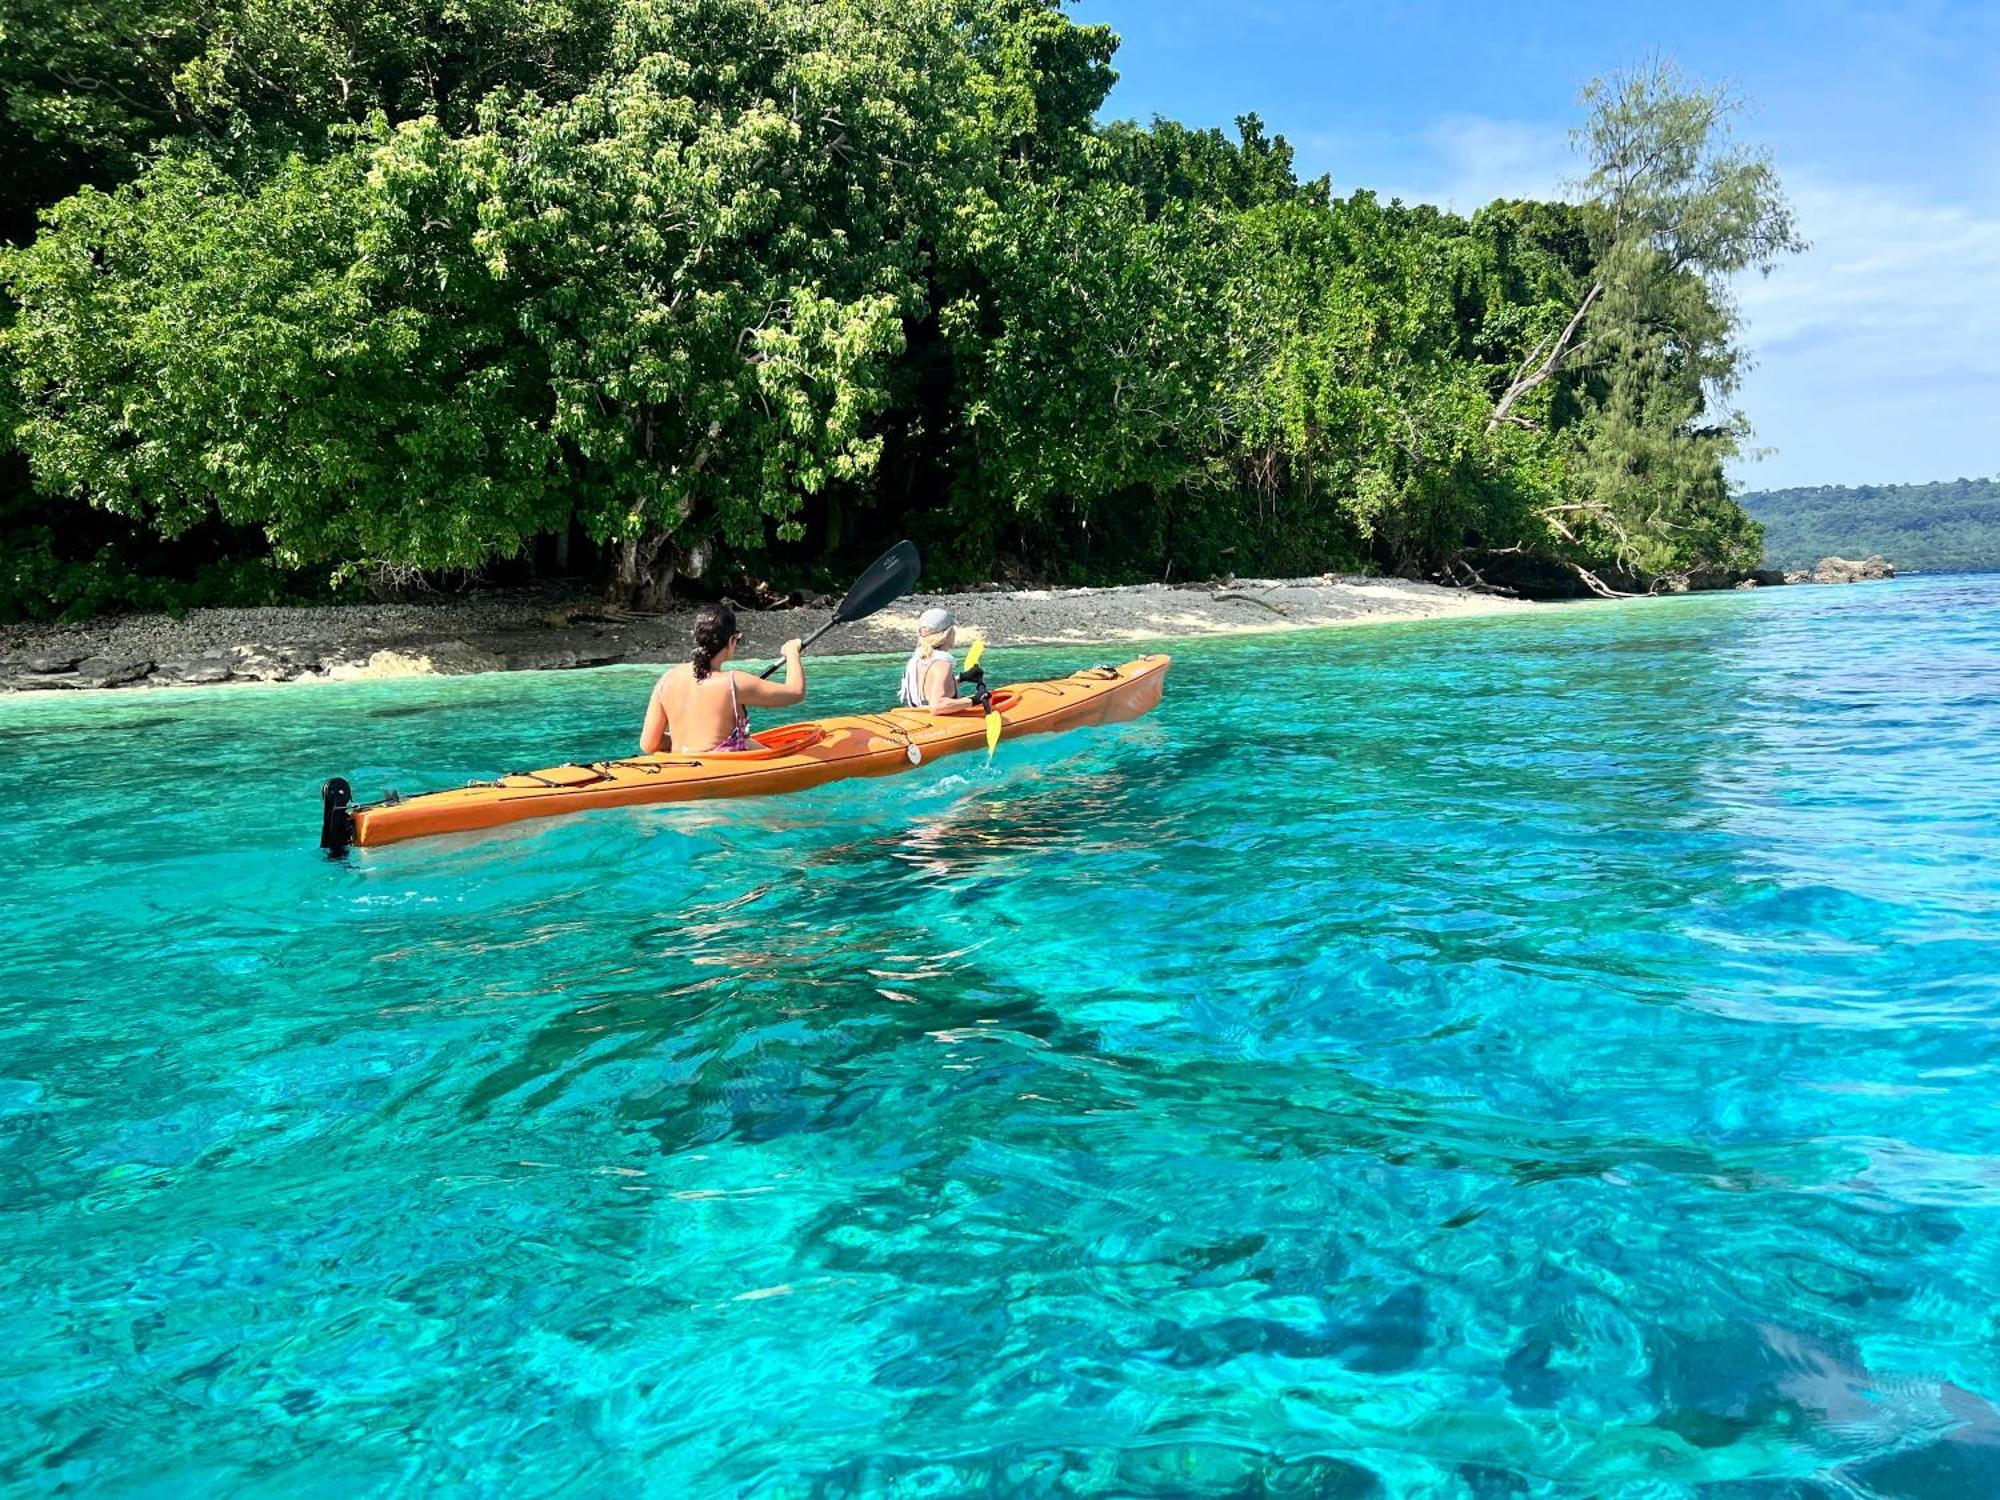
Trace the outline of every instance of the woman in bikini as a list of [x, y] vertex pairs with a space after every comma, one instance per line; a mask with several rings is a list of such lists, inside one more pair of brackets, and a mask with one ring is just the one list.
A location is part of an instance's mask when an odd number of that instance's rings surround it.
[[640, 737], [640, 751], [649, 754], [668, 748], [691, 755], [754, 749], [748, 731], [748, 707], [786, 707], [803, 701], [807, 688], [799, 639], [789, 640], [781, 649], [787, 671], [782, 684], [725, 668], [741, 641], [732, 609], [713, 603], [699, 610], [694, 625], [694, 649], [689, 663], [674, 666], [662, 675], [652, 691]]

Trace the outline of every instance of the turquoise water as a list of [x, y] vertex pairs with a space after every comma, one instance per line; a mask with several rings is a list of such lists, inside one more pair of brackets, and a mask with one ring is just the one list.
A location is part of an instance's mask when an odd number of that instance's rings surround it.
[[[319, 780], [346, 771], [365, 796], [626, 748], [650, 677], [643, 670], [0, 702], [0, 863], [10, 895], [0, 1000], [0, 1487], [10, 1493], [699, 1495], [1036, 1494], [1983, 1496], [2000, 1482], [2000, 576], [1559, 609], [1518, 618], [1181, 645], [1161, 712], [1135, 725], [1004, 745], [990, 773], [969, 759], [754, 805], [625, 811], [322, 860], [315, 849]], [[816, 669], [815, 708], [870, 704], [896, 673], [882, 660]], [[999, 650], [995, 675], [1047, 675], [1103, 653]]]

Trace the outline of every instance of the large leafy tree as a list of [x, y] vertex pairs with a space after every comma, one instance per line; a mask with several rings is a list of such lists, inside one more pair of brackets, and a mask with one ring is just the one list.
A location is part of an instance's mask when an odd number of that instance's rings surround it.
[[717, 541], [752, 550], [768, 535], [797, 538], [805, 505], [831, 487], [861, 483], [877, 464], [888, 366], [903, 348], [903, 322], [922, 311], [925, 256], [957, 194], [971, 134], [956, 112], [970, 70], [947, 5], [931, 0], [661, 0], [628, 6], [609, 71], [589, 90], [556, 109], [530, 98], [489, 110], [481, 132], [460, 147], [460, 171], [478, 183], [477, 249], [517, 303], [520, 335], [547, 365], [552, 401], [548, 428], [569, 453], [577, 512], [589, 531], [616, 546], [616, 588], [641, 599], [702, 568]]
[[524, 86], [563, 96], [585, 83], [600, 59], [616, 0], [248, 0], [10, 0], [0, 15], [0, 111], [9, 153], [40, 152], [50, 174], [83, 171], [96, 181], [130, 175], [153, 142], [183, 137], [219, 142], [241, 128], [282, 130], [306, 141], [336, 125], [360, 123], [378, 110], [398, 120], [432, 112], [450, 126], [467, 124], [481, 97], [497, 86]]
[[963, 458], [956, 508], [975, 542], [990, 547], [999, 526], [1062, 521], [1056, 529], [1085, 545], [1100, 506], [1122, 502], [1150, 505], [1188, 480], [1214, 450], [1217, 413], [1213, 393], [1223, 349], [1214, 298], [1220, 272], [1213, 245], [1222, 228], [1205, 210], [1177, 209], [1149, 222], [1138, 193], [1115, 184], [1093, 182], [1022, 188], [984, 217], [970, 247], [984, 273], [982, 290], [947, 305], [942, 320], [957, 359]]
[[[579, 88], [600, 62], [615, 0], [201, 0], [6, 0], [0, 7], [0, 242], [25, 243], [36, 235], [39, 215], [87, 184], [107, 191], [141, 173], [155, 151], [198, 152], [223, 170], [203, 191], [229, 195], [265, 176], [272, 154], [293, 151], [317, 160], [348, 149], [353, 129], [378, 114], [399, 121], [432, 114], [451, 127], [468, 124], [479, 101], [497, 85], [527, 86], [559, 98]], [[225, 528], [214, 519], [164, 547], [146, 527], [122, 521], [107, 507], [132, 508], [113, 494], [88, 510], [63, 491], [34, 493], [22, 454], [9, 451], [13, 427], [0, 400], [0, 544], [11, 564], [0, 584], [0, 613], [173, 597], [170, 583], [132, 576], [142, 565], [180, 576], [221, 574], [250, 582], [245, 599], [261, 597], [277, 580], [257, 565], [260, 526]], [[67, 214], [58, 233], [82, 235], [105, 220], [102, 204]], [[307, 276], [328, 252], [314, 245], [294, 274]], [[176, 501], [163, 493], [157, 514], [174, 514]], [[157, 409], [157, 392], [142, 392], [139, 405]], [[0, 295], [0, 324], [12, 316], [8, 298]], [[510, 533], [502, 528], [491, 539], [503, 551]], [[168, 447], [155, 433], [148, 438], [156, 455]], [[269, 442], [290, 437], [274, 427]]]
[[1366, 192], [1325, 209], [1278, 202], [1244, 215], [1228, 302], [1234, 360], [1228, 392], [1234, 482], [1281, 534], [1309, 537], [1313, 550], [1373, 553], [1395, 568], [1416, 568], [1462, 530], [1477, 499], [1476, 472], [1482, 444], [1467, 441], [1466, 406], [1478, 388], [1478, 369], [1454, 358], [1458, 333], [1452, 295], [1457, 223], [1378, 202]]
[[[322, 161], [294, 153], [247, 168], [196, 150], [172, 152], [127, 189], [76, 198], [8, 274], [23, 311], [10, 335], [28, 416], [19, 431], [44, 483], [171, 529], [197, 520], [210, 496], [226, 517], [262, 524], [288, 563], [468, 567], [571, 515], [613, 549], [617, 590], [642, 602], [704, 565], [718, 541], [746, 549], [797, 533], [810, 498], [866, 479], [881, 452], [876, 418], [907, 320], [923, 316], [936, 247], [972, 241], [960, 220], [995, 201], [995, 151], [1031, 139], [1042, 107], [996, 22], [987, 41], [1004, 70], [979, 82], [979, 52], [963, 45], [958, 6], [939, 0], [630, 0], [593, 83], [568, 99], [497, 92], [462, 135], [429, 116], [393, 128], [381, 117]], [[1033, 22], [1027, 56], [1048, 42], [1049, 14], [1010, 6]], [[1009, 106], [967, 114], [965, 98]]]
[[1149, 213], [1158, 214], [1169, 201], [1241, 210], [1277, 202], [1299, 201], [1326, 204], [1331, 184], [1325, 177], [1301, 184], [1295, 174], [1293, 149], [1285, 137], [1268, 135], [1261, 117], [1252, 113], [1239, 117], [1234, 141], [1218, 129], [1196, 130], [1167, 119], [1157, 119], [1143, 129], [1126, 122], [1112, 123], [1103, 133], [1110, 173], [1142, 190]]
[[1576, 490], [1541, 512], [1554, 547], [1596, 593], [1613, 592], [1586, 562], [1602, 558], [1626, 573], [1644, 575], [1755, 565], [1760, 535], [1728, 497], [1723, 467], [1749, 429], [1730, 401], [1739, 383], [1743, 357], [1730, 280], [1747, 271], [1769, 272], [1781, 257], [1804, 247], [1768, 155], [1735, 139], [1732, 127], [1740, 105], [1726, 90], [1689, 85], [1669, 63], [1589, 84], [1582, 97], [1589, 117], [1576, 136], [1591, 165], [1581, 193], [1592, 253], [1559, 317], [1551, 314], [1494, 403], [1488, 426], [1532, 431], [1559, 417], [1562, 390], [1583, 391]]
[[[563, 505], [552, 482], [560, 455], [536, 419], [538, 373], [509, 328], [504, 304], [470, 253], [412, 261], [397, 243], [384, 185], [438, 133], [420, 125], [317, 162], [287, 156], [241, 187], [202, 153], [170, 153], [141, 182], [108, 195], [86, 190], [55, 213], [51, 231], [12, 261], [11, 283], [24, 308], [8, 338], [21, 369], [33, 377], [19, 434], [43, 483], [175, 534], [210, 517], [260, 527], [285, 565], [391, 563], [469, 567], [562, 519]], [[470, 214], [474, 199], [461, 189], [457, 206]]]

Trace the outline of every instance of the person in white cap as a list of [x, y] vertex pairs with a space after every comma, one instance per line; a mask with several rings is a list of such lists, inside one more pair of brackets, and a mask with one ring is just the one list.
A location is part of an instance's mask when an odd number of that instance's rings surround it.
[[933, 607], [923, 612], [918, 625], [918, 646], [905, 665], [898, 702], [903, 706], [927, 709], [937, 713], [962, 713], [979, 707], [971, 699], [958, 699], [955, 663], [951, 650], [957, 642], [957, 626], [952, 612], [942, 607]]

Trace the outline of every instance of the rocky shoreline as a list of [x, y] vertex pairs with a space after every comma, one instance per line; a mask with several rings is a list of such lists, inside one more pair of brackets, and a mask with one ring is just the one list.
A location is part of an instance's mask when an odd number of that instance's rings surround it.
[[[0, 632], [0, 691], [95, 690], [542, 670], [679, 660], [685, 653], [693, 608], [642, 616], [574, 592], [541, 588], [424, 603], [198, 610], [178, 619], [163, 615], [128, 616], [68, 626], [16, 626]], [[814, 651], [820, 655], [901, 650], [911, 641], [919, 612], [943, 604], [977, 632], [1010, 645], [1101, 644], [1489, 614], [1536, 608], [1522, 602], [1406, 580], [1328, 576], [1316, 578], [1058, 590], [993, 587], [969, 593], [911, 595], [866, 621], [833, 632]], [[808, 635], [827, 620], [835, 600], [821, 599], [768, 610], [739, 607], [746, 660], [771, 656], [786, 638]]]
[[[444, 598], [434, 602], [192, 611], [183, 617], [138, 614], [69, 625], [22, 625], [0, 630], [0, 692], [196, 686], [562, 669], [678, 660], [684, 655], [694, 606], [654, 615], [621, 610], [573, 589], [541, 588]], [[914, 595], [830, 636], [815, 650], [819, 656], [901, 650], [911, 640], [917, 615], [934, 604], [950, 608], [974, 630], [1009, 645], [1106, 644], [1492, 614], [1541, 607], [1512, 598], [1392, 578], [1326, 575], [1310, 578], [1069, 589], [1031, 589], [992, 585], [971, 592]], [[746, 659], [772, 656], [785, 638], [809, 635], [826, 621], [836, 600], [823, 598], [772, 608], [738, 606]], [[1854, 582], [1895, 576], [1880, 556], [1858, 561], [1829, 557], [1810, 570], [1756, 574], [1737, 585]]]

